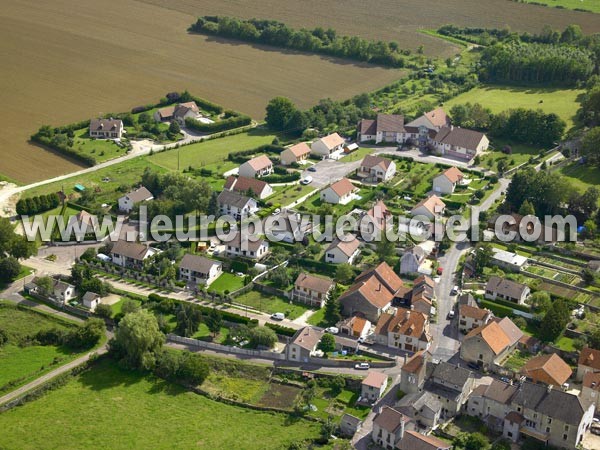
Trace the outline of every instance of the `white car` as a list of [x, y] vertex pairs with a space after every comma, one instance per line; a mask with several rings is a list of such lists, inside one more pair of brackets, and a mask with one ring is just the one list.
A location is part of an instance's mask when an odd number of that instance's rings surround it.
[[455, 285], [452, 289], [450, 294], [453, 295], [457, 295], [459, 292], [459, 286]]
[[339, 329], [336, 327], [329, 327], [325, 329], [326, 332], [332, 334], [337, 334], [339, 333]]
[[285, 314], [280, 312], [278, 312], [271, 315], [271, 319], [275, 320], [279, 320], [280, 321], [285, 319]]
[[313, 180], [313, 179], [310, 175], [301, 180], [301, 184], [306, 185], [310, 184]]
[[370, 364], [365, 362], [363, 362], [355, 364], [354, 368], [357, 370], [367, 370], [370, 368]]

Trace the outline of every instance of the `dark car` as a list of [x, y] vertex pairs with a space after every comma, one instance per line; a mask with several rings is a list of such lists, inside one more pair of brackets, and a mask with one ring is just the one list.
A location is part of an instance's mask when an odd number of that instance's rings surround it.
[[307, 170], [311, 172], [315, 172], [318, 170], [313, 166], [312, 166], [307, 169]]
[[470, 362], [472, 363], [468, 363], [467, 365], [470, 369], [478, 371], [480, 368], [478, 364], [474, 363]]

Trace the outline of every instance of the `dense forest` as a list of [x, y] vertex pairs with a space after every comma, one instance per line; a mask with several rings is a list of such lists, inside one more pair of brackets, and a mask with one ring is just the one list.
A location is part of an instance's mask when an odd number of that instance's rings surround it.
[[200, 18], [188, 29], [193, 32], [215, 35], [279, 47], [324, 54], [391, 67], [401, 68], [407, 66], [410, 50], [401, 50], [396, 42], [372, 41], [355, 36], [339, 36], [335, 30], [330, 28], [326, 30], [320, 27], [311, 30], [305, 29], [296, 30], [278, 21], [253, 19], [246, 20], [222, 16], [205, 16]]

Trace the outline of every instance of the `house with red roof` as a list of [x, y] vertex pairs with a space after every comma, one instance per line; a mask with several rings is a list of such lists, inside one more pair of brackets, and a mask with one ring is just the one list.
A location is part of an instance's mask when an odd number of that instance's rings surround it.
[[322, 202], [344, 205], [355, 199], [355, 195], [359, 190], [348, 178], [342, 178], [342, 179], [331, 184], [331, 185], [320, 191], [320, 198]]

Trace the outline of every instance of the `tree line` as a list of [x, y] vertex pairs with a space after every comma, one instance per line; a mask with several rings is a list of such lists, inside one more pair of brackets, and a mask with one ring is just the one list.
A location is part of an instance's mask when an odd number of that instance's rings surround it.
[[251, 19], [247, 20], [224, 16], [205, 16], [200, 18], [188, 29], [194, 32], [238, 39], [244, 41], [269, 45], [273, 46], [323, 54], [381, 65], [390, 67], [401, 68], [407, 66], [407, 57], [411, 52], [407, 50], [401, 50], [397, 42], [372, 41], [356, 36], [339, 36], [335, 29], [318, 27], [311, 30], [302, 28], [298, 30], [292, 28], [281, 22], [271, 20]]
[[57, 193], [50, 193], [52, 194], [43, 195], [21, 199], [16, 203], [16, 212], [20, 215], [33, 215], [47, 211], [56, 208], [60, 205], [60, 199]]
[[512, 109], [495, 114], [480, 104], [467, 103], [453, 106], [450, 112], [454, 125], [488, 132], [492, 136], [507, 139], [514, 142], [547, 147], [552, 146], [561, 139], [565, 131], [566, 125], [564, 121], [554, 113], [545, 113], [541, 110], [533, 110], [522, 108]]

